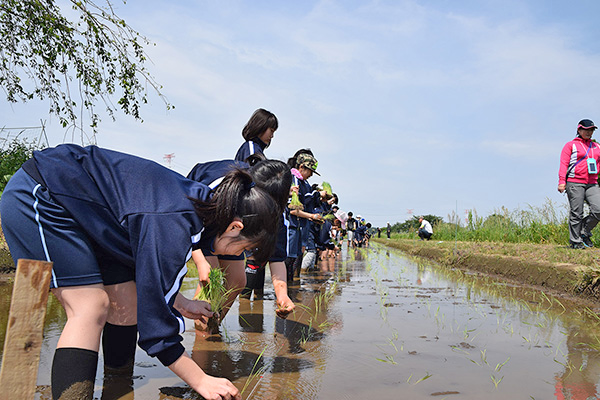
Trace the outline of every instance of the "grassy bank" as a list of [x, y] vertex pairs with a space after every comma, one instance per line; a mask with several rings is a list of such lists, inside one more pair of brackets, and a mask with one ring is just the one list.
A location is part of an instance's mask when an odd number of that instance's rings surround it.
[[[510, 243], [560, 244], [567, 245], [569, 241], [566, 204], [558, 204], [548, 199], [545, 204], [539, 207], [530, 206], [525, 209], [516, 209], [511, 211], [504, 207], [496, 210], [490, 215], [484, 218], [479, 216], [476, 210], [468, 210], [464, 217], [460, 217], [456, 214], [448, 215], [447, 222], [442, 222], [434, 225], [435, 239], [445, 241], [499, 242]], [[398, 238], [411, 239], [416, 237], [416, 230], [414, 226], [405, 232], [393, 233], [393, 237]], [[600, 240], [592, 239], [600, 247]]]
[[557, 295], [567, 296], [582, 301], [591, 302], [600, 307], [600, 249], [573, 250], [564, 245], [548, 244], [517, 243], [431, 240], [425, 241], [395, 237], [391, 239], [374, 238], [373, 241], [398, 249], [411, 256], [424, 257], [454, 268], [495, 276], [517, 283], [536, 287]]

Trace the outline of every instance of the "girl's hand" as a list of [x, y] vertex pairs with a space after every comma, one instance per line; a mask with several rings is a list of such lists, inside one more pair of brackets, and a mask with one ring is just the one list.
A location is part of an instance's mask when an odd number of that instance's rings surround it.
[[206, 375], [202, 380], [200, 388], [196, 391], [207, 400], [231, 400], [233, 399], [238, 400], [242, 399], [238, 389], [228, 380], [224, 378], [219, 378], [208, 375]]
[[178, 293], [174, 303], [174, 307], [185, 317], [191, 319], [200, 319], [201, 316], [208, 317], [212, 317], [215, 313], [211, 311], [211, 307], [209, 303], [205, 301], [193, 300], [189, 300], [179, 293]]
[[277, 299], [277, 308], [276, 313], [280, 318], [284, 319], [295, 309], [295, 305], [292, 301], [288, 296], [284, 296], [283, 298], [279, 299]]
[[167, 367], [177, 375], [204, 398], [208, 400], [241, 400], [241, 396], [238, 389], [228, 380], [223, 378], [218, 378], [208, 375], [185, 353], [181, 357]]
[[561, 194], [562, 193], [566, 190], [566, 184], [559, 184], [558, 186], [558, 190]]

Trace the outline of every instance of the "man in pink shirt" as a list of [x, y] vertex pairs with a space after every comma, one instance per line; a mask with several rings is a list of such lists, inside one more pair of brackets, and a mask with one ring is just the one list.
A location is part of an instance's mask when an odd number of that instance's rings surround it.
[[[565, 144], [562, 150], [560, 160], [558, 192], [562, 193], [566, 191], [570, 206], [569, 222], [570, 244], [571, 248], [580, 249], [594, 246], [591, 238], [593, 229], [600, 220], [600, 189], [598, 185], [598, 165], [600, 161], [600, 145], [591, 139], [596, 127], [590, 119], [584, 119], [579, 122], [577, 130], [577, 137]], [[589, 204], [589, 215], [584, 218], [584, 201]]]

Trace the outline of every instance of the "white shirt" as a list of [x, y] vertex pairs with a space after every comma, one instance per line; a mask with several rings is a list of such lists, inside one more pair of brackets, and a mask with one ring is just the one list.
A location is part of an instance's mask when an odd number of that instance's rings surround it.
[[419, 229], [423, 229], [428, 233], [433, 234], [433, 230], [431, 225], [427, 220], [423, 220]]

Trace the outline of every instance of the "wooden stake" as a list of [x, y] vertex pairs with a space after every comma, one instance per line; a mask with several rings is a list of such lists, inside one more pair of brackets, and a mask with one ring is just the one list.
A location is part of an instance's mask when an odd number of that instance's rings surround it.
[[20, 259], [18, 261], [9, 314], [0, 375], [0, 400], [17, 399], [29, 400], [34, 398], [36, 387], [39, 362], [43, 336], [43, 332], [52, 266], [54, 263], [34, 260]]

